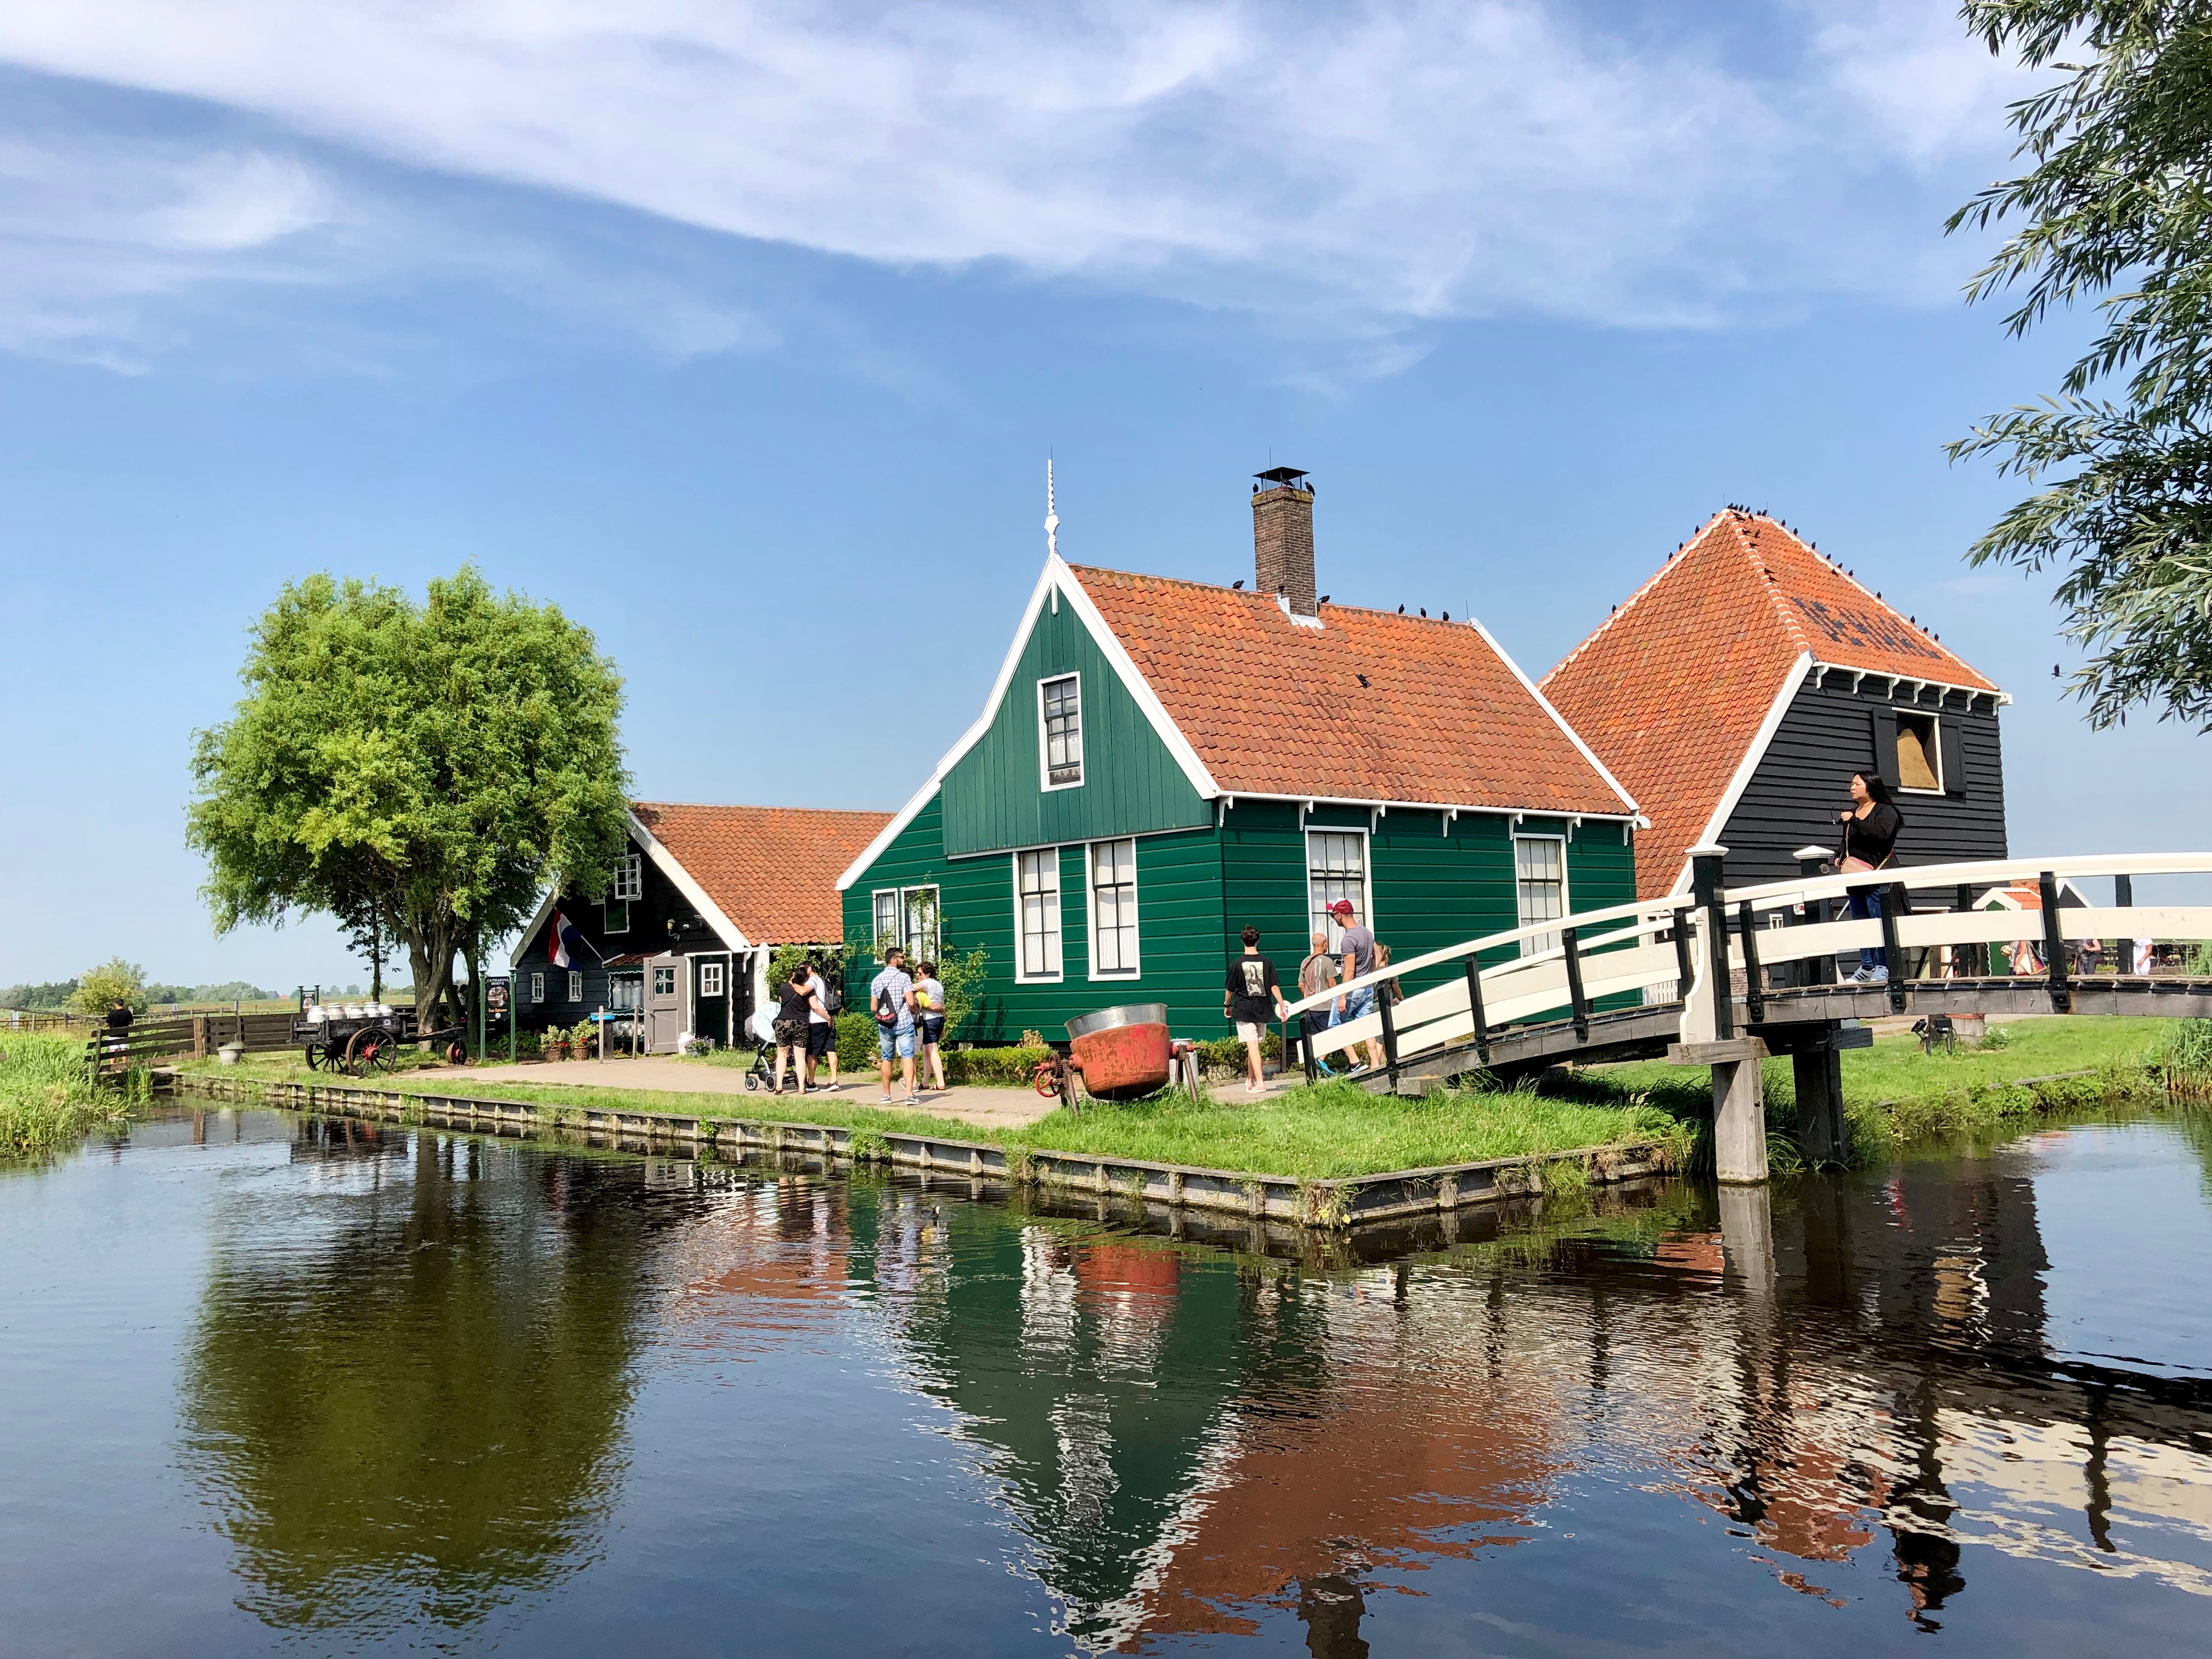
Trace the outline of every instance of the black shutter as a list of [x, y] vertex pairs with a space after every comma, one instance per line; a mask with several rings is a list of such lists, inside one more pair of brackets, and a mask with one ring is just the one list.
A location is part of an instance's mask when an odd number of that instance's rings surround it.
[[1960, 726], [1954, 720], [1942, 720], [1938, 721], [1938, 730], [1942, 780], [1945, 794], [1953, 797], [1963, 797], [1966, 793], [1966, 770], [1963, 750], [1963, 734]]
[[1875, 769], [1881, 781], [1893, 789], [1899, 787], [1901, 782], [1898, 762], [1898, 725], [1895, 712], [1887, 708], [1877, 708], [1871, 713]]

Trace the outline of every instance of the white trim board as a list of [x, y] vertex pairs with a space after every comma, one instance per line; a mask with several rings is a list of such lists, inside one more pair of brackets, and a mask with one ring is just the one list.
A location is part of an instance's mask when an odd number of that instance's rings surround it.
[[1642, 825], [1649, 825], [1634, 800], [1577, 732], [1563, 718], [1510, 654], [1506, 653], [1480, 620], [1470, 617], [1470, 622], [1495, 655], [1510, 671], [1523, 689], [1567, 738], [1629, 810], [1629, 814]]
[[633, 836], [646, 854], [721, 937], [725, 948], [736, 951], [753, 948], [752, 943], [720, 908], [671, 852], [660, 842], [632, 810], [627, 811]]

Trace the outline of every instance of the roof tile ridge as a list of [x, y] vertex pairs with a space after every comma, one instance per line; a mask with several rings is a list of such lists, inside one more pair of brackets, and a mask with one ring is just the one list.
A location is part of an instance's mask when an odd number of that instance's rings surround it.
[[678, 809], [716, 811], [787, 812], [822, 815], [889, 816], [883, 809], [849, 809], [734, 803], [654, 800], [638, 798], [629, 802], [632, 808], [647, 807], [658, 810]]
[[1729, 514], [1725, 508], [1716, 513], [1672, 554], [1668, 556], [1645, 581], [1619, 605], [1571, 652], [1536, 682], [1540, 690], [1573, 663], [1613, 627], [1628, 616], [1630, 610], [1685, 562], [1692, 550], [1703, 541]]
[[[1815, 550], [1784, 528], [1784, 532], [1829, 574], [1859, 592], [1863, 598], [1905, 625], [1926, 634], [1934, 647], [1995, 690], [1995, 683], [1955, 653], [1943, 647], [1929, 629], [1921, 629], [1912, 620], [1899, 611], [1877, 592], [1864, 586], [1838, 562], [1823, 557]], [[1814, 650], [1815, 660], [1826, 660], [1819, 651]]]
[[1103, 566], [1079, 565], [1070, 562], [1068, 569], [1079, 578], [1088, 574], [1129, 578], [1135, 580], [1224, 594], [1236, 593], [1242, 597], [1259, 597], [1255, 592], [1248, 595], [1244, 590], [1234, 589], [1223, 584], [1201, 582], [1194, 580], [1136, 571], [1122, 570]]
[[1747, 526], [1757, 520], [1765, 522], [1787, 537], [1790, 533], [1768, 514], [1730, 514], [1730, 526], [1770, 607], [1800, 653], [1814, 653], [1810, 640], [1791, 607], [1784, 602], [1779, 583], [1768, 568], [1754, 538]]

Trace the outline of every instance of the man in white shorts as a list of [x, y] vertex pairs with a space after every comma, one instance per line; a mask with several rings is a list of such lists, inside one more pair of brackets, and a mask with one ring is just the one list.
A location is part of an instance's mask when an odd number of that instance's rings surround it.
[[1247, 1059], [1246, 1094], [1260, 1093], [1264, 1081], [1262, 1044], [1270, 1021], [1285, 1018], [1287, 1006], [1282, 994], [1275, 964], [1258, 951], [1259, 932], [1249, 925], [1242, 930], [1243, 955], [1230, 960], [1224, 993], [1224, 1017], [1234, 1020], [1237, 1034], [1245, 1045]]

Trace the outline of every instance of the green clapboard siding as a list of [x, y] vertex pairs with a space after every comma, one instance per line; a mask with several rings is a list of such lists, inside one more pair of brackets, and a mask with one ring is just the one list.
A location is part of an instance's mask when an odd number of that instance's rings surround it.
[[[942, 787], [944, 845], [951, 856], [1210, 824], [1212, 809], [1193, 787], [1069, 604], [1062, 603], [1056, 615], [1048, 602], [1022, 648], [1012, 681], [988, 731], [949, 773]], [[1080, 787], [1047, 792], [1042, 787], [1037, 683], [1071, 672], [1080, 674], [1085, 781]]]

